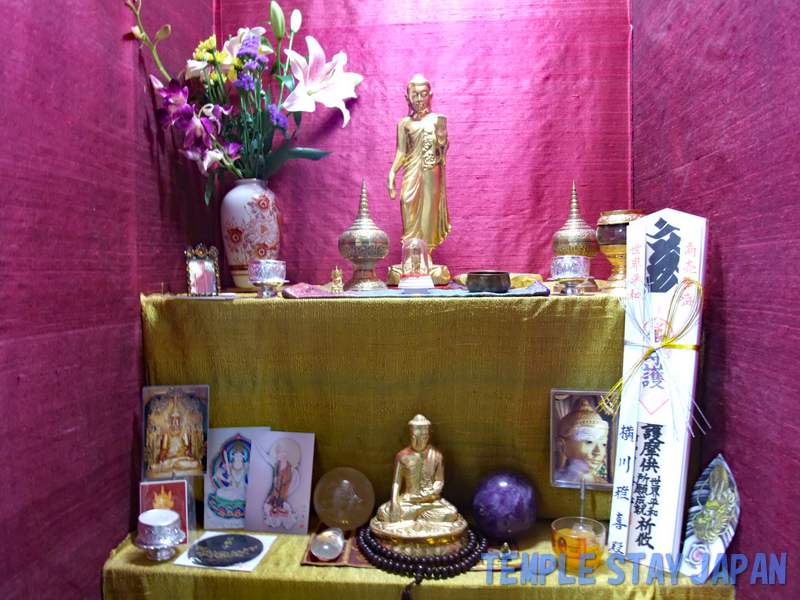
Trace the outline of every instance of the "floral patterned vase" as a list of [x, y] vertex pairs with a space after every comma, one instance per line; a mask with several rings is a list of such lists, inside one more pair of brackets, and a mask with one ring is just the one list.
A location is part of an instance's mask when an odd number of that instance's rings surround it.
[[277, 259], [280, 247], [280, 213], [274, 193], [266, 187], [266, 182], [256, 179], [236, 180], [235, 187], [226, 194], [221, 205], [221, 226], [227, 262], [231, 270], [235, 286], [239, 288], [255, 289], [248, 279], [248, 261], [256, 259]]

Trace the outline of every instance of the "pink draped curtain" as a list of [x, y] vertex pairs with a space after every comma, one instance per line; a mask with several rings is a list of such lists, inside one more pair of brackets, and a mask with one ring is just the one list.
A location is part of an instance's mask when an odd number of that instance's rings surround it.
[[[406, 114], [405, 85], [418, 72], [433, 82], [433, 111], [446, 115], [451, 143], [447, 166], [447, 186], [452, 232], [434, 254], [436, 262], [448, 265], [453, 274], [481, 268], [549, 274], [552, 235], [567, 219], [572, 181], [576, 181], [581, 208], [588, 223], [594, 227], [600, 211], [627, 208], [630, 204], [630, 24], [627, 0], [532, 0], [346, 1], [301, 0], [281, 3], [287, 18], [295, 7], [303, 12], [303, 25], [294, 48], [306, 55], [305, 35], [313, 35], [329, 57], [343, 49], [348, 55], [348, 70], [364, 75], [357, 99], [347, 102], [353, 118], [344, 130], [340, 111], [319, 105], [315, 114], [305, 116], [298, 144], [335, 151], [318, 163], [291, 161], [270, 182], [282, 205], [284, 229], [281, 253], [291, 281], [329, 282], [331, 268], [338, 263], [349, 277], [350, 267], [337, 252], [338, 237], [355, 219], [362, 178], [366, 178], [373, 220], [390, 235], [392, 247], [388, 258], [379, 265], [378, 274], [384, 277], [387, 266], [399, 262], [402, 225], [399, 201], [388, 198], [387, 175], [395, 150], [396, 122]], [[264, 0], [219, 0], [216, 32], [225, 38], [242, 26], [251, 27], [269, 19], [269, 3]], [[592, 262], [594, 274], [608, 275], [608, 262], [601, 255]]]

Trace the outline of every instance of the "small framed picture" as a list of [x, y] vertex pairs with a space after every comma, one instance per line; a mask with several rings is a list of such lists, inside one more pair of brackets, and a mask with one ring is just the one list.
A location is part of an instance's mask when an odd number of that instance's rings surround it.
[[185, 252], [188, 296], [218, 296], [220, 288], [218, 260], [218, 252], [215, 246], [208, 248], [201, 244], [194, 248], [188, 247]]
[[551, 466], [551, 485], [558, 487], [580, 488], [583, 480], [587, 489], [612, 490], [615, 457], [616, 417], [601, 407], [601, 400], [606, 391], [592, 391], [551, 389], [551, 427], [550, 444]]
[[209, 386], [205, 385], [164, 387], [158, 386], [143, 388], [143, 480], [157, 480], [204, 475], [207, 451]]

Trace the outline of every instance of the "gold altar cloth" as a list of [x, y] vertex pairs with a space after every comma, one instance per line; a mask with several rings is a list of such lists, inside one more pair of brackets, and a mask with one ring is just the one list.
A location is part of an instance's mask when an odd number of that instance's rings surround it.
[[[116, 549], [103, 568], [104, 600], [199, 600], [203, 599], [236, 600], [244, 598], [308, 600], [350, 598], [377, 600], [397, 600], [402, 590], [412, 579], [369, 568], [300, 566], [300, 562], [309, 536], [280, 535], [267, 554], [252, 573], [174, 566], [173, 559], [164, 563], [155, 563], [147, 559], [144, 552], [132, 545], [132, 535]], [[665, 573], [663, 586], [656, 582], [646, 585], [647, 567], [639, 566], [639, 585], [632, 585], [632, 563], [626, 562], [622, 568], [626, 578], [622, 584], [612, 585], [607, 581], [618, 576], [606, 566], [605, 559], [594, 572], [595, 583], [580, 585], [576, 583], [559, 585], [556, 571], [547, 576], [545, 585], [519, 584], [519, 571], [509, 575], [518, 583], [501, 585], [499, 571], [492, 574], [492, 585], [487, 584], [487, 572], [470, 572], [447, 580], [427, 580], [412, 589], [415, 600], [449, 600], [529, 598], [560, 600], [667, 600], [677, 598], [688, 600], [734, 600], [734, 587], [730, 585], [696, 585], [681, 574], [676, 585], [670, 584], [670, 575]], [[522, 552], [552, 554], [548, 521], [539, 520], [529, 535], [518, 542]]]
[[[350, 466], [363, 471], [374, 485], [377, 505], [389, 499], [394, 455], [407, 444], [405, 425], [414, 414], [424, 413], [434, 424], [432, 443], [445, 454], [445, 497], [463, 511], [469, 512], [473, 490], [482, 477], [495, 469], [514, 469], [528, 476], [536, 488], [540, 517], [554, 518], [580, 513], [579, 491], [549, 486], [550, 388], [608, 390], [621, 375], [624, 311], [615, 297], [599, 296], [445, 298], [305, 299], [301, 300], [244, 298], [231, 300], [154, 296], [142, 297], [143, 335], [146, 379], [149, 385], [210, 384], [210, 427], [270, 426], [275, 430], [315, 432], [314, 482], [334, 466]], [[587, 490], [586, 516], [607, 520], [610, 510], [610, 492]]]

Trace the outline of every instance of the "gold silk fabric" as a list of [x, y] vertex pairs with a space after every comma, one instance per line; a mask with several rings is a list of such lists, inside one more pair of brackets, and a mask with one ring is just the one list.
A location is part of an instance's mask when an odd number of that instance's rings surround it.
[[[621, 375], [624, 313], [616, 298], [601, 295], [568, 297], [323, 299], [247, 299], [223, 300], [153, 296], [141, 298], [146, 380], [149, 385], [209, 384], [210, 427], [269, 426], [274, 430], [315, 432], [314, 482], [334, 466], [350, 466], [363, 472], [375, 486], [376, 506], [390, 498], [395, 453], [408, 444], [406, 423], [416, 414], [423, 414], [433, 422], [431, 443], [443, 453], [445, 462], [445, 497], [464, 514], [470, 513], [472, 494], [481, 477], [496, 469], [513, 469], [526, 475], [534, 484], [539, 504], [539, 516], [550, 518], [579, 514], [581, 501], [577, 490], [550, 487], [550, 388], [608, 390]], [[607, 520], [610, 510], [610, 492], [588, 490], [585, 515]]]
[[[103, 572], [104, 600], [199, 600], [203, 599], [234, 600], [257, 598], [308, 600], [351, 598], [375, 600], [398, 600], [403, 589], [412, 579], [369, 568], [304, 566], [300, 564], [309, 536], [281, 534], [252, 573], [173, 566], [172, 561], [156, 564], [146, 558], [145, 552], [132, 545], [133, 535], [120, 545], [107, 562]], [[671, 584], [669, 574], [664, 574], [664, 584], [646, 584], [647, 568], [639, 565], [639, 585], [632, 585], [633, 564], [627, 561], [622, 567], [624, 582], [617, 585], [608, 584], [619, 575], [608, 568], [604, 559], [594, 572], [595, 584], [577, 585], [559, 585], [557, 571], [547, 575], [544, 584], [520, 583], [519, 571], [509, 574], [517, 582], [500, 585], [500, 572], [494, 572], [488, 585], [486, 571], [470, 572], [447, 580], [426, 580], [412, 590], [415, 600], [495, 600], [521, 599], [582, 600], [734, 600], [734, 585], [696, 585], [680, 574], [675, 585]], [[520, 552], [552, 554], [548, 521], [540, 520], [529, 534], [519, 542]], [[178, 555], [187, 547], [180, 546]]]
[[[433, 422], [431, 442], [445, 455], [445, 497], [469, 518], [473, 491], [480, 478], [495, 469], [515, 469], [533, 481], [539, 502], [539, 522], [518, 544], [521, 551], [551, 554], [550, 518], [580, 513], [579, 491], [549, 486], [549, 400], [551, 388], [608, 389], [621, 375], [624, 314], [616, 298], [606, 296], [498, 298], [351, 299], [300, 300], [239, 298], [232, 301], [153, 296], [141, 298], [146, 380], [152, 385], [206, 384], [210, 385], [210, 425], [216, 427], [269, 425], [272, 429], [315, 432], [314, 482], [333, 466], [351, 466], [364, 472], [375, 486], [376, 508], [390, 496], [394, 455], [408, 443], [406, 422], [422, 412]], [[132, 543], [133, 534], [112, 555], [104, 567], [103, 584], [105, 600], [178, 600], [260, 598], [320, 599], [350, 597], [395, 600], [411, 579], [367, 568], [301, 566], [309, 536], [281, 535], [252, 574], [151, 563]], [[734, 596], [733, 586], [694, 585], [681, 576], [678, 584], [631, 585], [632, 564], [625, 563], [625, 584], [607, 584], [614, 575], [603, 562], [595, 573], [595, 585], [558, 585], [557, 573], [548, 574], [545, 585], [501, 585], [499, 572], [487, 586], [485, 572], [471, 572], [453, 579], [425, 581], [412, 591], [417, 600], [548, 598], [564, 600], [689, 598], [699, 600], [731, 600]], [[608, 519], [610, 493], [587, 490], [587, 516]], [[641, 583], [648, 570], [640, 567]]]

